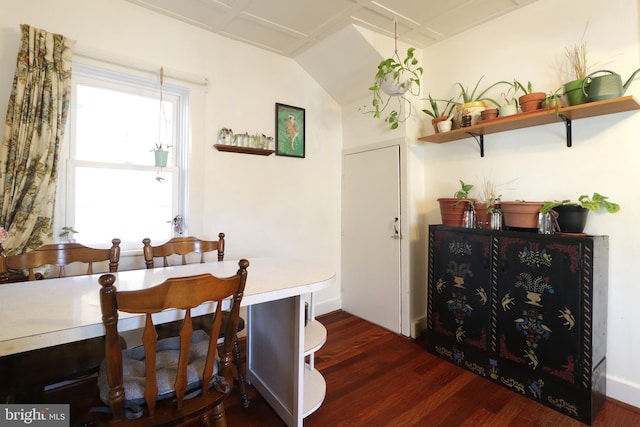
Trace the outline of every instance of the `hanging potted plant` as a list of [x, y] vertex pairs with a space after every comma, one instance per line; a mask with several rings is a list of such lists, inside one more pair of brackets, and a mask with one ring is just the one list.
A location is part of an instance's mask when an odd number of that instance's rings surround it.
[[[453, 98], [449, 99], [450, 100], [434, 99], [432, 97], [430, 93], [428, 99], [431, 109], [423, 109], [422, 111], [426, 114], [433, 118], [431, 122], [434, 129], [434, 132], [439, 133], [438, 123], [445, 121], [450, 119], [450, 116], [457, 103], [453, 101]], [[438, 102], [444, 102], [446, 103], [441, 111], [439, 107]]]
[[[410, 117], [412, 110], [411, 100], [406, 95], [420, 96], [420, 80], [423, 70], [414, 54], [416, 48], [409, 48], [404, 59], [400, 59], [396, 47], [394, 55], [379, 62], [373, 85], [369, 89], [373, 95], [371, 103], [372, 109], [366, 107], [360, 110], [366, 114], [373, 114], [373, 118], [380, 118], [383, 114], [387, 114], [383, 121], [389, 124], [391, 129], [395, 129]], [[389, 104], [397, 104], [397, 109], [393, 107]]]
[[154, 151], [155, 161], [155, 166], [158, 167], [166, 167], [167, 165], [168, 156], [169, 152], [167, 149], [163, 149], [162, 143], [156, 143], [155, 148], [150, 151]]
[[475, 199], [469, 198], [469, 194], [473, 187], [473, 184], [466, 184], [461, 180], [459, 180], [461, 188], [455, 192], [453, 198], [438, 198], [437, 201], [439, 202], [441, 215], [442, 224], [448, 226], [461, 227], [463, 226], [464, 214], [470, 204], [473, 206]]
[[583, 195], [579, 196], [578, 201], [574, 202], [569, 200], [557, 201], [546, 201], [539, 211], [544, 214], [555, 211], [557, 218], [557, 230], [561, 232], [572, 233], [582, 233], [585, 227], [589, 212], [596, 212], [603, 208], [609, 213], [615, 213], [620, 210], [620, 206], [616, 203], [608, 201], [608, 197], [602, 195], [594, 191], [593, 196]]

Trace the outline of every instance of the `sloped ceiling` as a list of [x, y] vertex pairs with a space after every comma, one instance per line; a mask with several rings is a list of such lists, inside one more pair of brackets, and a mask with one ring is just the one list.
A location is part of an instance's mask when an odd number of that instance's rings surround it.
[[340, 103], [348, 102], [352, 95], [344, 95], [345, 89], [356, 84], [362, 87], [363, 79], [370, 80], [379, 60], [390, 55], [388, 51], [378, 52], [379, 46], [372, 45], [371, 33], [393, 39], [397, 29], [398, 41], [421, 49], [538, 0], [284, 0], [124, 0], [129, 2], [224, 36], [237, 40], [295, 59]]

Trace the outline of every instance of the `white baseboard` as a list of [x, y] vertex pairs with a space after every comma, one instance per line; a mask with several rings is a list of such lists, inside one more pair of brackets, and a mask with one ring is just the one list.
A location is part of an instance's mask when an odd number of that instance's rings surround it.
[[638, 384], [632, 383], [621, 378], [608, 374], [607, 373], [606, 395], [611, 398], [632, 406], [640, 409], [640, 385]]

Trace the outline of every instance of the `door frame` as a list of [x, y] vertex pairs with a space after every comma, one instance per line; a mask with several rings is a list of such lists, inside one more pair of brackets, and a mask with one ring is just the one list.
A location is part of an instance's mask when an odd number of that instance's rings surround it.
[[411, 301], [410, 302], [411, 293], [411, 286], [409, 278], [410, 266], [410, 256], [411, 238], [408, 214], [409, 210], [408, 197], [408, 185], [407, 172], [408, 168], [407, 157], [407, 142], [405, 138], [398, 138], [379, 142], [342, 150], [342, 158], [346, 155], [360, 153], [383, 148], [394, 147], [399, 147], [399, 177], [400, 187], [399, 191], [400, 197], [400, 233], [402, 237], [400, 244], [400, 297], [401, 305], [400, 309], [401, 317], [401, 322], [400, 329], [403, 336], [412, 336]]

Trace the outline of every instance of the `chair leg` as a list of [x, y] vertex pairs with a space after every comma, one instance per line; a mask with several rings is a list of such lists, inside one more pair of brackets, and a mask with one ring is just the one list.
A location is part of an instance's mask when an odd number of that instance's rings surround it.
[[[225, 409], [223, 403], [220, 403], [213, 408], [212, 412], [213, 416], [212, 419], [214, 427], [227, 427], [225, 412]], [[206, 420], [202, 419], [202, 424], [208, 426], [212, 426], [208, 419]]]
[[248, 408], [250, 404], [247, 390], [246, 381], [243, 369], [241, 356], [239, 348], [238, 339], [236, 335], [233, 350], [233, 354], [234, 360], [238, 374], [238, 385], [241, 395], [241, 399], [243, 408]]

